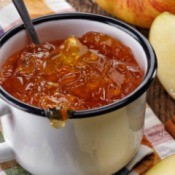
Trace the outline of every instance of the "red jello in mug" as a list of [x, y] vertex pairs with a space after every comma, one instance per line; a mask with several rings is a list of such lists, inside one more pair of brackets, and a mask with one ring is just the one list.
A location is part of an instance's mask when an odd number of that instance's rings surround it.
[[0, 85], [10, 94], [20, 100], [31, 105], [46, 109], [58, 107], [67, 110], [84, 110], [96, 108], [112, 103], [123, 98], [136, 89], [143, 79], [143, 71], [135, 60], [131, 50], [116, 39], [104, 34], [95, 32], [88, 32], [80, 38], [73, 36], [68, 37], [64, 40], [60, 40], [48, 43], [37, 45], [31, 43], [22, 50], [11, 56], [4, 64], [0, 71]]
[[[1, 45], [0, 54], [0, 88], [1, 104], [0, 108], [1, 119], [5, 141], [0, 148], [0, 157], [3, 155], [1, 162], [15, 159], [20, 165], [33, 174], [42, 175], [70, 174], [101, 175], [112, 174], [116, 172], [126, 165], [133, 157], [138, 149], [142, 138], [142, 133], [144, 121], [146, 98], [145, 92], [154, 78], [156, 70], [156, 59], [153, 51], [147, 40], [139, 33], [128, 25], [122, 22], [113, 19], [100, 16], [87, 14], [63, 14], [59, 15], [53, 15], [39, 18], [34, 21], [36, 29], [42, 44], [36, 46], [29, 41], [23, 26], [19, 26], [6, 33], [0, 41]], [[58, 129], [53, 127], [63, 126]]]

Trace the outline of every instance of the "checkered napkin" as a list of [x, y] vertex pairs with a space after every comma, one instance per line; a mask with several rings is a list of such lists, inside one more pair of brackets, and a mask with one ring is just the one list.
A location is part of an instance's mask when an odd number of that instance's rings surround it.
[[[136, 155], [127, 166], [117, 173], [115, 174], [118, 175], [139, 175], [143, 174], [150, 168], [161, 160], [171, 155], [175, 154], [175, 141], [173, 137], [167, 132], [164, 126], [159, 119], [158, 119], [149, 106], [147, 106], [146, 109], [145, 123], [144, 130], [144, 136], [142, 140], [141, 148], [140, 149]], [[148, 149], [150, 148], [151, 150]]]
[[[146, 111], [145, 124], [144, 135], [141, 146], [135, 157], [131, 161], [129, 164], [115, 175], [138, 175], [142, 174], [151, 167], [162, 159], [166, 157], [175, 153], [175, 141], [165, 129], [164, 126], [158, 119], [152, 111], [148, 105]], [[32, 0], [25, 0], [27, 7], [32, 18], [38, 17], [44, 15], [56, 13], [71, 12], [76, 11], [64, 0], [35, 0], [35, 2]], [[11, 0], [0, 0], [0, 37], [8, 30], [21, 22], [21, 20], [15, 8], [11, 2]], [[27, 172], [14, 161], [4, 163], [0, 164], [0, 175], [31, 175]], [[3, 142], [3, 137], [1, 132], [0, 135], [0, 142]]]

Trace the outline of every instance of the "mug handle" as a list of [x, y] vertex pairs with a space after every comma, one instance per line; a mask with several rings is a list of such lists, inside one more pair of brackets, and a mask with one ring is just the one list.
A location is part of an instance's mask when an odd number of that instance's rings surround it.
[[[4, 143], [0, 143], [0, 163], [5, 162], [12, 160], [16, 159], [15, 158], [15, 155], [13, 151], [10, 146], [9, 146], [7, 142], [2, 142]], [[2, 117], [8, 114], [11, 114], [10, 108], [6, 105], [4, 103], [0, 103], [0, 117]]]

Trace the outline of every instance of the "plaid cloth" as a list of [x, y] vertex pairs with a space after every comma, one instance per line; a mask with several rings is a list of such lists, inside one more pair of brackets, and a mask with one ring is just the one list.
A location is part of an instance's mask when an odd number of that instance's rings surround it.
[[[39, 17], [45, 15], [56, 13], [71, 12], [75, 11], [69, 3], [68, 3], [64, 0], [24, 0], [31, 17], [34, 18]], [[21, 23], [21, 20], [19, 15], [14, 6], [11, 2], [11, 0], [0, 0], [0, 36], [2, 36], [4, 32], [8, 31], [11, 28], [20, 23]]]
[[131, 167], [129, 167], [123, 168], [128, 170], [127, 173], [123, 174], [116, 174], [119, 175], [127, 175], [125, 174], [132, 175], [139, 175], [143, 174], [150, 168], [161, 160], [171, 155], [175, 154], [175, 141], [173, 137], [167, 132], [164, 126], [159, 119], [158, 119], [149, 106], [147, 106], [146, 110], [145, 123], [144, 132], [144, 136], [142, 141], [142, 145], [148, 146], [148, 147], [152, 148], [154, 152], [149, 156], [147, 156], [135, 166]]
[[[155, 115], [148, 105], [146, 111], [145, 123], [144, 136], [142, 142], [141, 148], [133, 159], [129, 164], [115, 175], [127, 175], [125, 174], [134, 175], [138, 175], [142, 174], [151, 167], [162, 159], [166, 158], [166, 157], [175, 153], [175, 141], [165, 129], [163, 124], [160, 121]], [[44, 15], [63, 12], [71, 12], [76, 11], [64, 0], [35, 0], [35, 2], [32, 0], [25, 0], [27, 7], [32, 18], [38, 17]], [[11, 0], [0, 0], [0, 37], [8, 30], [21, 22], [20, 18], [14, 6], [11, 2]], [[1, 163], [0, 166], [0, 175], [30, 175], [30, 173], [25, 171], [23, 168], [18, 165], [16, 161], [9, 161], [11, 162]], [[0, 142], [3, 142], [3, 137], [1, 132], [0, 135]]]

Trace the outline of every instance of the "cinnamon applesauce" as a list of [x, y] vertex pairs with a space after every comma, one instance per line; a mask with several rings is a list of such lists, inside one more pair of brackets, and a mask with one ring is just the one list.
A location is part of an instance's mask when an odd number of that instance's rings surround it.
[[88, 32], [81, 37], [71, 36], [63, 40], [56, 41], [45, 43], [38, 45], [30, 44], [20, 51], [11, 56], [4, 64], [0, 71], [0, 84], [6, 91], [19, 100], [29, 104], [35, 106], [45, 109], [60, 107], [64, 109], [77, 110], [82, 110], [96, 108], [112, 103], [117, 100], [121, 99], [136, 89], [143, 79], [144, 73], [136, 61], [132, 53], [131, 49], [126, 46], [116, 39], [104, 34], [95, 32]]

